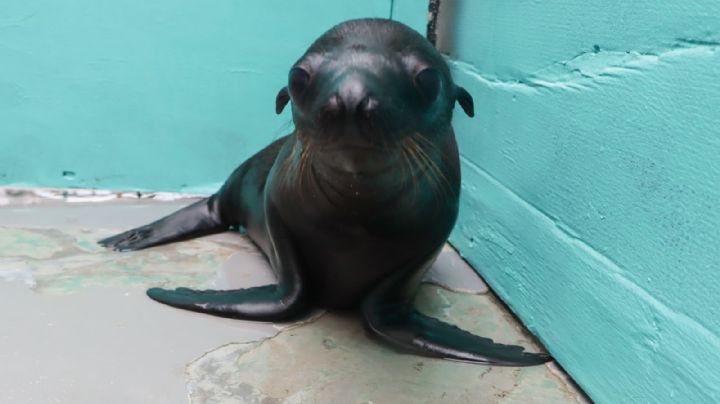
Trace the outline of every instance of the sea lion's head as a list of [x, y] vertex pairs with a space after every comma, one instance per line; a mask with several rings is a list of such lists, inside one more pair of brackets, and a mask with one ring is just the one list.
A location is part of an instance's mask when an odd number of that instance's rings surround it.
[[437, 138], [451, 133], [450, 123], [454, 106], [457, 101], [467, 115], [473, 116], [473, 100], [466, 90], [454, 84], [448, 66], [438, 51], [422, 36], [410, 28], [395, 21], [380, 19], [362, 19], [345, 22], [332, 28], [315, 41], [301, 58], [290, 69], [287, 87], [281, 89], [276, 99], [276, 112], [280, 113], [290, 101], [297, 134], [304, 147], [312, 148], [315, 159], [338, 170], [356, 174], [372, 173], [390, 168], [402, 155], [409, 143], [436, 142]]

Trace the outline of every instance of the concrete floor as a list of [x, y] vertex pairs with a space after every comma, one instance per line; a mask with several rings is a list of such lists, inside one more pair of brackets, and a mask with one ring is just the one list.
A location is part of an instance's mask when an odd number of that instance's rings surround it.
[[[231, 232], [131, 253], [115, 253], [95, 245], [98, 239], [153, 220], [193, 201], [159, 193], [142, 197], [104, 192], [21, 191], [0, 188], [0, 291], [6, 303], [0, 307], [4, 324], [0, 329], [0, 403], [320, 403], [565, 403], [586, 401], [556, 365], [521, 368], [480, 366], [400, 354], [367, 338], [356, 315], [317, 312], [297, 324], [270, 324], [224, 319], [170, 308], [151, 301], [143, 293], [148, 286], [186, 286], [200, 288], [237, 288], [273, 282], [265, 260], [247, 238]], [[484, 336], [538, 350], [538, 346], [465, 263], [449, 247], [444, 250], [422, 288], [417, 304], [422, 310]]]

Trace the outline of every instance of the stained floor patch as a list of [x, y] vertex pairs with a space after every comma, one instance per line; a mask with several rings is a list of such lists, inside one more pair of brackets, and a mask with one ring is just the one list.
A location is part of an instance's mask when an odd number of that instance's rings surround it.
[[[128, 228], [149, 222], [192, 202], [188, 200], [159, 201], [118, 199], [84, 204], [82, 196], [50, 201], [29, 193], [14, 194], [0, 191], [0, 291], [6, 304], [0, 307], [4, 326], [0, 327], [0, 403], [40, 402], [109, 403], [241, 403], [371, 402], [375, 403], [470, 402], [577, 402], [583, 397], [547, 366], [520, 369], [471, 365], [400, 354], [367, 338], [355, 314], [315, 314], [311, 321], [277, 325], [225, 319], [169, 308], [149, 300], [143, 291], [150, 286], [188, 286], [198, 288], [233, 288], [267, 284], [273, 280], [264, 258], [247, 238], [231, 232], [131, 253], [118, 253], [98, 247], [95, 240]], [[426, 285], [421, 290], [418, 303], [420, 310], [501, 342], [520, 344], [537, 351], [532, 339], [494, 297], [480, 279], [450, 248], [444, 249], [429, 279], [445, 288]]]
[[159, 247], [137, 252], [119, 253], [97, 246], [96, 241], [117, 231], [94, 229], [61, 229], [15, 228], [0, 227], [0, 278], [16, 277], [20, 273], [25, 274], [24, 278], [38, 291], [71, 293], [89, 286], [142, 286], [153, 285], [170, 287], [190, 285], [197, 287], [211, 287], [216, 275], [215, 269], [237, 251], [254, 249], [246, 239], [237, 235], [222, 235]]
[[[583, 400], [546, 366], [523, 368], [484, 366], [424, 358], [399, 353], [368, 338], [356, 316], [329, 313], [310, 325], [288, 330], [273, 338], [257, 343], [228, 345], [206, 354], [188, 366], [188, 373], [191, 403], [483, 403], [575, 403]], [[425, 286], [422, 298], [428, 312], [439, 300], [441, 307], [438, 312], [444, 319], [463, 325], [466, 329], [494, 337], [499, 340], [533, 346], [519, 328], [509, 323], [492, 298], [487, 296], [460, 295], [431, 286]]]

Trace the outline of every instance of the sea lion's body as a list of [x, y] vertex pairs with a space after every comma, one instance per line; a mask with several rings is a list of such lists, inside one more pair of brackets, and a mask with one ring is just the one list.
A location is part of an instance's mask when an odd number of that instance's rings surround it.
[[[445, 241], [457, 216], [459, 183], [457, 159], [449, 159], [447, 171], [456, 173], [450, 177], [454, 186], [448, 190], [441, 204], [431, 197], [422, 199], [413, 193], [413, 188], [421, 189], [422, 185], [408, 181], [382, 196], [383, 201], [371, 203], [375, 208], [368, 209], [365, 193], [383, 192], [379, 185], [370, 184], [339, 173], [340, 178], [330, 183], [322, 181], [318, 174], [302, 179], [303, 193], [299, 194], [295, 186], [296, 167], [288, 163], [300, 149], [296, 135], [292, 134], [278, 140], [251, 158], [232, 175], [216, 195], [220, 215], [232, 225], [243, 225], [252, 240], [267, 254], [270, 250], [262, 199], [266, 197], [277, 207], [277, 212], [299, 252], [311, 302], [323, 308], [350, 308], [360, 303], [371, 287], [420, 257], [429, 262]], [[450, 133], [444, 143], [448, 156], [457, 155], [454, 139]], [[415, 178], [417, 182], [427, 181], [427, 178]], [[371, 194], [372, 201], [379, 199]], [[351, 202], [337, 204], [347, 199]], [[386, 174], [396, 176], [393, 171]], [[238, 201], [242, 208], [237, 210]]]
[[288, 87], [279, 92], [276, 107], [278, 113], [291, 100], [296, 131], [270, 145], [240, 165], [216, 194], [156, 222], [101, 241], [104, 245], [120, 250], [133, 250], [243, 226], [268, 258], [277, 278], [278, 284], [231, 291], [210, 291], [149, 289], [149, 297], [176, 307], [222, 316], [265, 321], [287, 319], [301, 315], [314, 305], [331, 309], [361, 306], [367, 330], [373, 335], [397, 347], [425, 355], [473, 362], [532, 365], [547, 360], [546, 355], [525, 353], [521, 348], [496, 344], [414, 311], [412, 302], [421, 278], [447, 239], [457, 217], [460, 180], [458, 153], [450, 121], [455, 100], [472, 116], [472, 99], [463, 89], [453, 84], [446, 63], [427, 41], [404, 25], [386, 20], [355, 20], [336, 26], [317, 40], [291, 70]]

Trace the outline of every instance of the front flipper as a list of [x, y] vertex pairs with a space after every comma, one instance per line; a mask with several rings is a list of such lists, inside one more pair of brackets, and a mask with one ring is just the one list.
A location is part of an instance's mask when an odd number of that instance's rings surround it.
[[434, 259], [430, 259], [420, 266], [408, 280], [408, 271], [398, 273], [383, 282], [371, 292], [363, 302], [362, 309], [366, 328], [372, 336], [376, 337], [398, 349], [419, 355], [460, 361], [496, 365], [521, 366], [537, 365], [551, 360], [548, 354], [524, 352], [524, 347], [496, 343], [492, 339], [481, 337], [439, 320], [422, 314], [412, 306], [419, 278]]
[[147, 295], [154, 300], [178, 308], [224, 317], [271, 322], [290, 319], [302, 315], [305, 311], [302, 306], [293, 301], [293, 297], [283, 291], [275, 284], [251, 288], [234, 290], [196, 290], [185, 288], [179, 288], [172, 290], [157, 288], [152, 288], [147, 291]]
[[279, 284], [233, 290], [196, 290], [181, 288], [171, 290], [159, 288], [152, 288], [147, 291], [148, 296], [161, 303], [180, 308], [225, 317], [262, 321], [277, 321], [295, 318], [305, 313], [308, 307], [305, 296], [305, 289], [300, 272], [298, 256], [290, 235], [272, 206], [268, 206], [266, 212], [266, 226], [269, 242], [268, 258]]
[[154, 246], [228, 230], [229, 226], [223, 223], [219, 213], [216, 195], [194, 203], [182, 209], [152, 223], [100, 240], [97, 244], [119, 251], [129, 251], [138, 250]]

